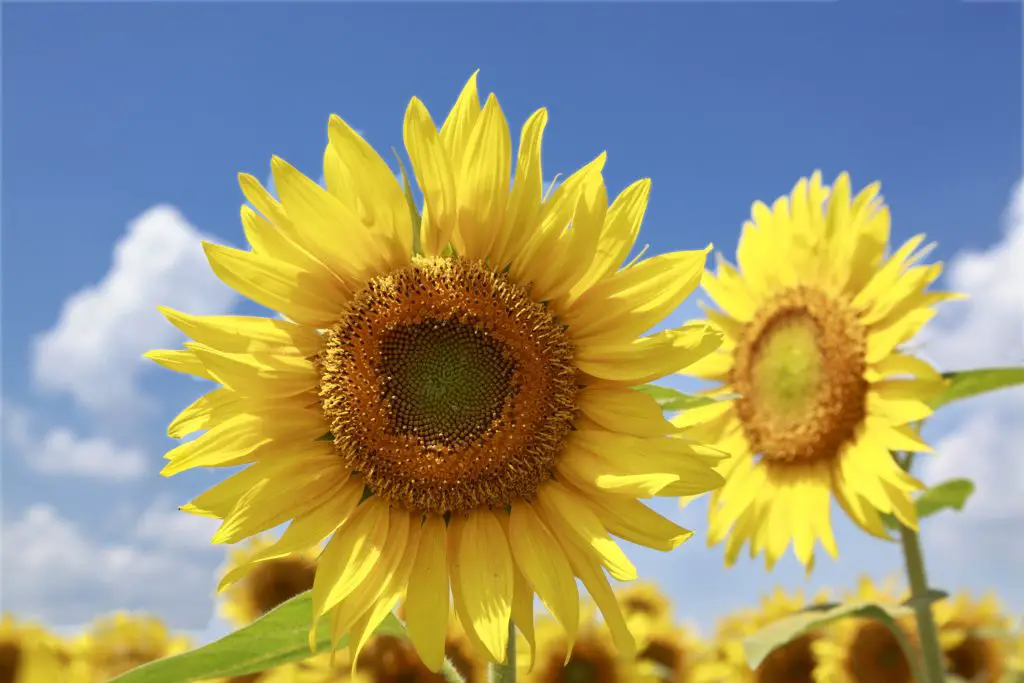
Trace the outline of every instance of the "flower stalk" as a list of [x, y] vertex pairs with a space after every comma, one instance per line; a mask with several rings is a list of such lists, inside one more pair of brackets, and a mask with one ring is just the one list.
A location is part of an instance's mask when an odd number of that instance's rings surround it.
[[[900, 523], [899, 529], [906, 570], [917, 627], [923, 665], [924, 683], [944, 683], [945, 673], [941, 649], [931, 604], [930, 593], [918, 533]], [[913, 458], [912, 452], [897, 460], [905, 470], [909, 472]]]
[[516, 656], [516, 637], [514, 624], [510, 619], [508, 640], [506, 648], [506, 655], [504, 663], [491, 663], [489, 666], [489, 683], [515, 683], [517, 677]]

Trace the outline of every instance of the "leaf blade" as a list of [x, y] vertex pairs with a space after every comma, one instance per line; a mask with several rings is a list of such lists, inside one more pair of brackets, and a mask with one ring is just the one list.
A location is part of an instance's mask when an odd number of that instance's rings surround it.
[[690, 395], [671, 388], [653, 384], [646, 384], [635, 388], [638, 390], [651, 396], [656, 400], [663, 411], [668, 412], [676, 412], [690, 409], [714, 403], [715, 399], [704, 396]]
[[[285, 664], [304, 660], [321, 653], [329, 652], [331, 637], [329, 620], [322, 620], [317, 632], [315, 653], [311, 652], [309, 646], [309, 629], [312, 622], [312, 591], [306, 591], [279, 606], [247, 626], [205, 646], [171, 657], [151, 662], [131, 670], [114, 679], [109, 683], [187, 683], [214, 678], [238, 676], [254, 673]], [[394, 615], [389, 615], [377, 630], [379, 634], [406, 637], [404, 628]], [[347, 635], [342, 641], [342, 647], [347, 639]]]
[[933, 410], [951, 403], [994, 391], [1024, 384], [1024, 367], [1003, 367], [971, 370], [943, 373], [942, 377], [947, 381], [947, 385], [943, 391], [932, 398], [929, 403]]

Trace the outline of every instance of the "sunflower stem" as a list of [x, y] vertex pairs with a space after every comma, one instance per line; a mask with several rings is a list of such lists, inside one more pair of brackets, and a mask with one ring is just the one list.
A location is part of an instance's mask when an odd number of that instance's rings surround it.
[[[917, 622], [918, 636], [924, 668], [924, 683], [943, 683], [945, 676], [944, 664], [931, 604], [930, 594], [918, 532], [900, 523], [899, 528], [908, 581]], [[908, 473], [912, 463], [912, 453], [896, 459]]]
[[466, 683], [466, 679], [462, 675], [457, 669], [450, 659], [446, 658], [443, 663], [440, 672], [446, 683]]
[[489, 666], [489, 683], [515, 683], [517, 678], [516, 657], [516, 637], [514, 623], [510, 620], [507, 646], [506, 651], [505, 663], [491, 663]]

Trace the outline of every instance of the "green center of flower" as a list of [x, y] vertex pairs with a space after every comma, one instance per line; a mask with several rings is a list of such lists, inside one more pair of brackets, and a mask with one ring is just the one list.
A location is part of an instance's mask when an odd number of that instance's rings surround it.
[[834, 458], [865, 418], [868, 383], [864, 378], [866, 347], [865, 330], [847, 304], [816, 290], [800, 287], [782, 292], [762, 307], [745, 329], [736, 351], [731, 381], [740, 397], [737, 401], [737, 411], [754, 452], [775, 463], [804, 462]]
[[578, 388], [572, 343], [546, 306], [531, 299], [527, 290], [480, 263], [451, 258], [416, 259], [406, 268], [372, 279], [353, 299], [337, 324], [325, 332], [323, 345], [315, 361], [319, 373], [321, 405], [338, 450], [374, 494], [408, 510], [437, 513], [465, 513], [479, 507], [502, 508], [513, 501], [531, 497], [540, 483], [550, 478], [558, 452], [575, 419]]
[[400, 431], [434, 443], [439, 439], [465, 438], [483, 433], [500, 415], [511, 390], [516, 368], [503, 344], [481, 328], [450, 320], [400, 325], [384, 333], [381, 342], [381, 362], [386, 397], [390, 399], [396, 428]]

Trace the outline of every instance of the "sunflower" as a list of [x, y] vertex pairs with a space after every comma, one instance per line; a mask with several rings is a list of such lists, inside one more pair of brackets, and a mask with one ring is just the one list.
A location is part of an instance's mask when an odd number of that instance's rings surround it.
[[673, 683], [695, 683], [694, 675], [698, 661], [705, 656], [705, 646], [687, 629], [664, 622], [660, 623], [649, 630], [637, 655], [638, 665], [651, 679]]
[[[816, 683], [915, 683], [910, 665], [893, 633], [879, 621], [865, 618], [847, 618], [832, 622], [812, 647], [818, 662], [813, 675]], [[891, 582], [878, 586], [868, 578], [862, 578], [855, 593], [846, 597], [845, 602], [871, 601], [897, 608], [909, 595], [896, 593]], [[913, 648], [918, 648], [916, 622], [909, 610], [905, 610], [895, 621]]]
[[1009, 651], [1007, 639], [1012, 627], [1011, 620], [1003, 613], [993, 595], [974, 601], [969, 595], [963, 594], [937, 602], [933, 607], [948, 671], [971, 683], [999, 683], [1006, 669]]
[[603, 570], [618, 580], [636, 579], [636, 570], [613, 537], [668, 551], [692, 535], [639, 502], [640, 497], [692, 495], [721, 486], [721, 452], [685, 438], [664, 418], [653, 398], [633, 388], [682, 369], [718, 347], [722, 336], [711, 324], [697, 323], [642, 336], [690, 295], [700, 281], [707, 250], [671, 253], [627, 264], [647, 203], [649, 180], [633, 183], [609, 205], [603, 178], [604, 153], [542, 198], [540, 148], [548, 113], [539, 109], [523, 128], [513, 181], [509, 127], [493, 94], [481, 106], [474, 73], [439, 132], [423, 104], [413, 97], [403, 123], [405, 144], [424, 202], [420, 217], [382, 158], [340, 117], [330, 117], [324, 164], [326, 190], [277, 157], [271, 163], [280, 203], [251, 176], [241, 175], [242, 191], [254, 207], [240, 210], [252, 251], [204, 244], [213, 271], [235, 290], [288, 319], [230, 316], [199, 317], [162, 308], [169, 320], [194, 340], [181, 349], [146, 354], [160, 365], [222, 384], [187, 408], [168, 428], [174, 438], [205, 429], [205, 433], [167, 453], [166, 477], [196, 467], [246, 466], [187, 505], [185, 510], [223, 520], [213, 542], [230, 544], [290, 521], [280, 540], [223, 578], [228, 586], [265, 561], [300, 553], [329, 538], [319, 560], [312, 593], [314, 620], [327, 619], [337, 637], [349, 632], [353, 660], [381, 620], [403, 599], [413, 646], [433, 672], [442, 665], [450, 588], [456, 614], [479, 656], [503, 662], [511, 620], [529, 632], [534, 592], [572, 635], [578, 622], [577, 576], [599, 604], [621, 650], [632, 653], [634, 645]]
[[[238, 627], [246, 625], [290, 599], [312, 588], [319, 548], [314, 546], [306, 551], [262, 562], [226, 590], [222, 607], [223, 615]], [[251, 540], [247, 547], [232, 550], [226, 574], [239, 567], [245, 566], [254, 556], [272, 546], [275, 541], [270, 535], [262, 535]]]
[[[715, 649], [694, 669], [693, 680], [698, 683], [814, 683], [813, 673], [816, 663], [813, 648], [820, 635], [817, 631], [800, 637], [775, 650], [754, 670], [748, 666], [742, 641], [780, 619], [806, 608], [808, 603], [802, 592], [788, 593], [779, 588], [770, 594], [762, 598], [757, 609], [744, 609], [723, 618], [719, 623], [715, 640]], [[820, 592], [810, 602], [813, 606], [826, 603], [827, 593]]]
[[192, 645], [186, 637], [172, 635], [162, 621], [155, 617], [118, 612], [113, 615], [97, 619], [87, 631], [82, 640], [83, 656], [97, 683], [111, 679], [143, 664], [187, 651]]
[[575, 638], [571, 643], [563, 631], [550, 618], [541, 618], [536, 625], [536, 656], [519, 658], [519, 679], [526, 683], [656, 683], [659, 679], [656, 670], [643, 661], [623, 658], [612, 641], [608, 630], [601, 627], [589, 612], [581, 621]]
[[67, 680], [70, 663], [63, 655], [57, 638], [38, 625], [18, 622], [11, 616], [4, 614], [0, 620], [0, 683], [51, 683], [58, 680]]
[[628, 628], [638, 643], [643, 643], [647, 636], [652, 630], [670, 623], [672, 618], [671, 611], [671, 602], [658, 588], [653, 582], [636, 582], [616, 591], [617, 598], [626, 620]]
[[925, 290], [941, 274], [941, 264], [917, 265], [930, 249], [919, 249], [925, 236], [917, 235], [887, 256], [891, 217], [875, 183], [852, 197], [849, 175], [840, 175], [831, 190], [822, 186], [819, 172], [768, 207], [757, 201], [736, 248], [739, 271], [722, 259], [715, 275], [707, 274], [702, 286], [722, 311], [705, 311], [726, 337], [720, 349], [686, 370], [686, 374], [718, 383], [712, 391], [726, 398], [681, 415], [673, 421], [734, 456], [722, 465], [726, 484], [712, 495], [709, 507], [709, 543], [726, 540], [726, 564], [733, 564], [742, 546], [749, 542], [752, 557], [763, 552], [770, 569], [791, 543], [800, 562], [811, 568], [816, 540], [834, 557], [838, 553], [830, 522], [831, 493], [854, 523], [875, 536], [888, 537], [881, 515], [890, 514], [912, 529], [918, 524], [910, 493], [923, 487], [892, 458], [891, 451], [930, 452], [911, 425], [932, 413], [925, 401], [943, 386], [942, 378], [923, 360], [898, 350], [936, 313], [933, 305], [956, 295]]

